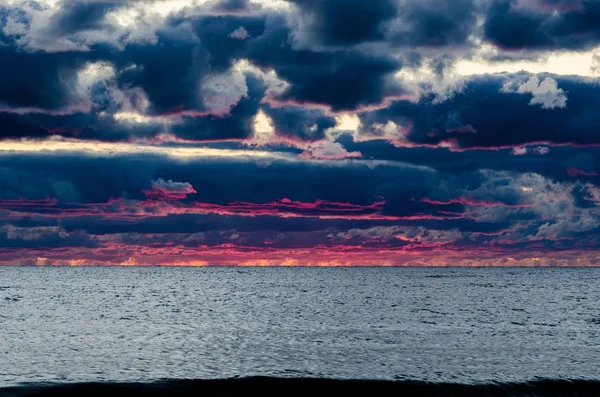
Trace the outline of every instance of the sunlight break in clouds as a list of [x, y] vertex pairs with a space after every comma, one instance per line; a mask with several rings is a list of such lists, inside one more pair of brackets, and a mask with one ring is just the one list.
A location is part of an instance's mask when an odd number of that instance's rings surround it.
[[157, 265], [164, 260], [179, 264], [310, 265], [425, 265], [540, 266], [598, 265], [595, 253], [600, 247], [600, 134], [600, 33], [593, 21], [600, 9], [596, 0], [456, 0], [305, 1], [279, 0], [9, 1], [0, 5], [0, 263]]

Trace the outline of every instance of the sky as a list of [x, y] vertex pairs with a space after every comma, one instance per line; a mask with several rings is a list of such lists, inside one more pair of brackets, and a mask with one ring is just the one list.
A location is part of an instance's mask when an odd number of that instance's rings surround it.
[[327, 266], [356, 265], [397, 266], [600, 266], [600, 0], [353, 0], [0, 0], [0, 265], [218, 265]]

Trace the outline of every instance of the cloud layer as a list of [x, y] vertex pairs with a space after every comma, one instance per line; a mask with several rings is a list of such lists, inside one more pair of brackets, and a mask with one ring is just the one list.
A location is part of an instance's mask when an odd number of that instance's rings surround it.
[[600, 88], [597, 60], [600, 53], [600, 2], [593, 0], [468, 0], [294, 1], [275, 0], [219, 1], [8, 0], [0, 6], [0, 264], [356, 265], [598, 265], [600, 242], [600, 132]]

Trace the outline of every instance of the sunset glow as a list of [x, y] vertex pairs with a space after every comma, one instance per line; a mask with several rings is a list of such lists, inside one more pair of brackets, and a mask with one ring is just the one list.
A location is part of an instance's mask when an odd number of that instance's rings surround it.
[[584, 15], [599, 15], [597, 2], [535, 0], [338, 2], [285, 0], [219, 1], [7, 1], [0, 8], [0, 265], [352, 266], [600, 266], [600, 133], [600, 37]]

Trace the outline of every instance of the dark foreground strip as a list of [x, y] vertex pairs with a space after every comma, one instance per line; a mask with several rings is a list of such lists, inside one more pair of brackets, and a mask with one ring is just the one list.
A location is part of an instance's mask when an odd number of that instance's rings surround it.
[[559, 396], [563, 397], [578, 396], [600, 396], [600, 381], [574, 380], [541, 380], [524, 383], [498, 383], [475, 385], [405, 381], [346, 380], [251, 377], [245, 378], [214, 380], [168, 380], [150, 383], [111, 383], [39, 384], [5, 388], [0, 388], [0, 396], [14, 397], [79, 396], [169, 396], [241, 396], [245, 395], [272, 396], [285, 396], [304, 395], [311, 397], [319, 395], [338, 396], [350, 396], [354, 395], [375, 396], [387, 395], [402, 396], [504, 396]]

